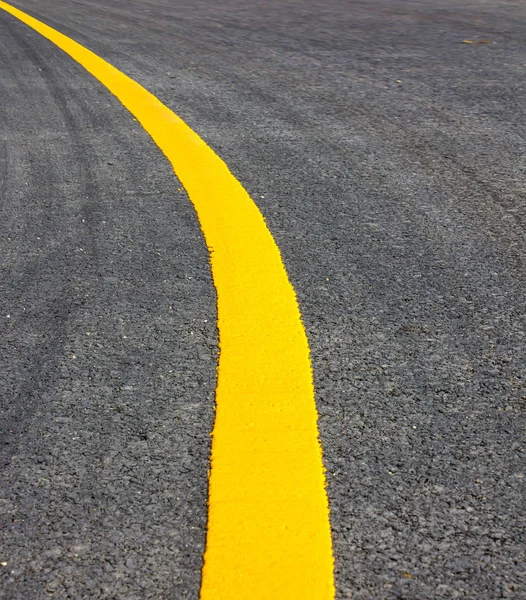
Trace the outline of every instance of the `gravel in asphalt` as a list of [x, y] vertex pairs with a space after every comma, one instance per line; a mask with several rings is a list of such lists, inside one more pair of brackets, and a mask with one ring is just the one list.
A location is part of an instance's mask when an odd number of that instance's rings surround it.
[[[430, 0], [213, 2], [152, 0], [123, 2], [23, 0], [16, 5], [79, 41], [145, 86], [178, 114], [218, 152], [259, 205], [278, 244], [298, 297], [311, 345], [334, 539], [337, 599], [526, 599], [525, 473], [525, 174], [526, 8], [522, 2]], [[206, 522], [206, 488], [216, 362], [215, 300], [206, 250], [193, 209], [162, 155], [116, 100], [60, 51], [8, 15], [0, 14], [0, 45], [1, 333], [3, 393], [0, 555], [1, 598], [197, 598]]]

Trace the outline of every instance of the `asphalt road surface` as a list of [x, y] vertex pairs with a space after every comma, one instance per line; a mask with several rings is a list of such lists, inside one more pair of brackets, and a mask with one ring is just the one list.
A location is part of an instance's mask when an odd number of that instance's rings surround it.
[[[81, 43], [147, 88], [198, 132], [225, 161], [258, 204], [279, 247], [298, 297], [311, 348], [331, 515], [337, 599], [526, 599], [525, 472], [526, 390], [525, 248], [526, 206], [526, 4], [521, 0], [250, 0], [18, 0], [15, 5]], [[193, 207], [162, 154], [141, 127], [106, 89], [59, 49], [12, 16], [0, 10], [0, 329], [2, 408], [0, 428], [0, 597], [6, 600], [71, 599], [198, 599], [207, 517], [207, 481], [217, 365], [216, 299], [205, 245]]]

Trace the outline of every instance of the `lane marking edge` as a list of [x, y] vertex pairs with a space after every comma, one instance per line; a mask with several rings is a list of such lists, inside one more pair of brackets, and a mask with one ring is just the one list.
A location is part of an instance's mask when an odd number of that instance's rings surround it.
[[115, 96], [141, 124], [168, 159], [195, 208], [210, 254], [211, 268], [217, 295], [220, 349], [216, 395], [216, 415], [212, 438], [207, 537], [200, 600], [332, 600], [334, 596], [333, 561], [329, 514], [308, 343], [295, 294], [290, 283], [277, 246], [257, 206], [224, 163], [191, 128], [147, 90], [82, 45], [22, 11], [0, 0], [0, 7], [48, 39], [86, 69]]

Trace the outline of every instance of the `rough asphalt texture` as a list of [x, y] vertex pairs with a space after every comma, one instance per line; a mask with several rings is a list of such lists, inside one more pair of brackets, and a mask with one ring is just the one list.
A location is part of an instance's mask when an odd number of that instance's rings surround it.
[[[239, 0], [18, 0], [19, 7], [73, 37], [143, 84], [189, 123], [219, 153], [258, 203], [277, 241], [298, 296], [311, 344], [333, 526], [338, 599], [526, 599], [525, 474], [526, 389], [525, 288], [526, 166], [526, 4], [521, 0], [343, 0], [243, 2]], [[206, 249], [191, 205], [158, 149], [116, 99], [60, 50], [0, 10], [0, 189], [2, 421], [0, 427], [0, 598], [5, 599], [197, 599], [206, 526], [207, 472], [216, 365], [215, 299]], [[464, 40], [490, 40], [490, 44], [464, 44]]]

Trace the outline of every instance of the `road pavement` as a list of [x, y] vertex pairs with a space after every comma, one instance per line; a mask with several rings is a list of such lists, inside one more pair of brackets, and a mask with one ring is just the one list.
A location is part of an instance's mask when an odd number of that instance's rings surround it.
[[[146, 87], [185, 121], [221, 156], [260, 208], [277, 243], [298, 298], [311, 349], [331, 514], [337, 598], [425, 600], [439, 598], [526, 599], [525, 475], [526, 377], [525, 301], [526, 147], [526, 7], [521, 1], [385, 0], [264, 1], [74, 0], [18, 0], [15, 5], [76, 40]], [[142, 128], [107, 90], [60, 50], [13, 17], [0, 10], [0, 332], [2, 389], [0, 435], [0, 598], [18, 600], [52, 598], [197, 599], [206, 532], [207, 484], [217, 362], [216, 300], [207, 251], [194, 210], [167, 161]]]

